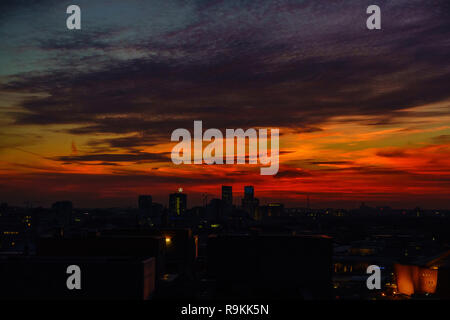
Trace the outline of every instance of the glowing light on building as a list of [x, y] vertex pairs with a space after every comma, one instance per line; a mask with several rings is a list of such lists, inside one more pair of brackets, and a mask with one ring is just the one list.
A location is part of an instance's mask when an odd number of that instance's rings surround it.
[[395, 264], [394, 266], [396, 279], [397, 283], [398, 292], [406, 295], [410, 295], [419, 293], [428, 293], [430, 294], [435, 293], [437, 284], [438, 276], [438, 270], [430, 268], [422, 267], [411, 265], [407, 265]]

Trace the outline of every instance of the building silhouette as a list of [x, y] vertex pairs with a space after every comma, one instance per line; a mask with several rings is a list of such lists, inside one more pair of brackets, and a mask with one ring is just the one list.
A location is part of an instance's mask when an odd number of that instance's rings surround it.
[[245, 186], [244, 189], [244, 197], [242, 200], [242, 209], [251, 217], [256, 220], [260, 220], [260, 216], [258, 212], [259, 203], [259, 199], [255, 198], [254, 195], [254, 187], [252, 186]]
[[252, 186], [245, 186], [244, 189], [244, 199], [246, 199], [250, 200], [254, 198], [254, 187]]
[[182, 216], [186, 211], [187, 205], [187, 195], [181, 192], [184, 191], [180, 188], [178, 192], [170, 194], [169, 199], [169, 208], [170, 214], [178, 216]]
[[140, 195], [138, 199], [138, 204], [139, 210], [146, 213], [150, 213], [152, 209], [152, 196], [150, 195]]
[[56, 219], [63, 225], [70, 225], [72, 221], [73, 207], [73, 203], [70, 201], [58, 201], [52, 204], [52, 210], [56, 216]]

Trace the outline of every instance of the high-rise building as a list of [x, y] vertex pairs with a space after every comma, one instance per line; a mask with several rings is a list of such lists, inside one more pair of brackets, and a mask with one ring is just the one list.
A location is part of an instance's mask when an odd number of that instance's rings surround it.
[[245, 186], [244, 189], [244, 199], [250, 200], [254, 198], [254, 187], [252, 186]]
[[254, 218], [255, 220], [259, 220], [258, 209], [259, 203], [259, 199], [255, 198], [254, 197], [254, 187], [252, 186], [245, 186], [244, 189], [244, 197], [242, 200], [242, 209], [248, 213], [250, 217]]
[[222, 200], [225, 205], [231, 206], [233, 203], [232, 186], [222, 186]]
[[171, 214], [179, 216], [183, 215], [185, 213], [187, 206], [187, 195], [183, 193], [181, 187], [177, 193], [170, 194], [169, 201], [169, 210]]

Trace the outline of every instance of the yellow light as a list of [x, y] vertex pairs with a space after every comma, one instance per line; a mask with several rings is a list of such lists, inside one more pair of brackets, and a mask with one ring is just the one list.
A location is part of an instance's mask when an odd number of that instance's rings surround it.
[[165, 239], [166, 245], [170, 245], [172, 241], [171, 237], [166, 236]]

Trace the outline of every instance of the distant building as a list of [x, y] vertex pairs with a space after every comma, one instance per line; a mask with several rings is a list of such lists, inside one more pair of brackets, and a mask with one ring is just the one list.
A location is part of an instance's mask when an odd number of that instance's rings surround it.
[[150, 213], [152, 209], [152, 196], [150, 195], [140, 195], [138, 199], [138, 205], [140, 210], [145, 212]]
[[187, 206], [187, 195], [183, 193], [182, 194], [182, 189], [177, 193], [170, 194], [169, 201], [169, 210], [172, 215], [175, 215], [180, 216], [184, 214], [186, 210]]
[[266, 216], [269, 217], [280, 217], [284, 215], [284, 205], [281, 203], [269, 203], [266, 208], [267, 211]]
[[4, 212], [0, 212], [0, 251], [17, 250], [18, 245], [24, 234], [26, 230], [25, 226], [22, 221], [22, 216], [18, 214], [11, 212]]
[[245, 186], [244, 189], [244, 199], [248, 199], [249, 200], [254, 198], [254, 187], [252, 186]]
[[61, 223], [64, 225], [68, 225], [71, 224], [72, 217], [73, 205], [71, 201], [58, 201], [52, 204], [52, 210], [56, 215], [56, 219]]
[[156, 203], [152, 203], [151, 214], [151, 219], [153, 224], [157, 226], [161, 226], [161, 225], [165, 224], [166, 217], [167, 215], [166, 211], [167, 211], [162, 204]]
[[232, 187], [233, 186], [222, 186], [222, 200], [225, 205], [232, 206], [233, 202]]
[[252, 186], [245, 186], [244, 189], [244, 197], [242, 200], [242, 209], [249, 214], [249, 216], [256, 220], [260, 220], [260, 216], [258, 212], [259, 202], [258, 198], [254, 198], [254, 187]]

